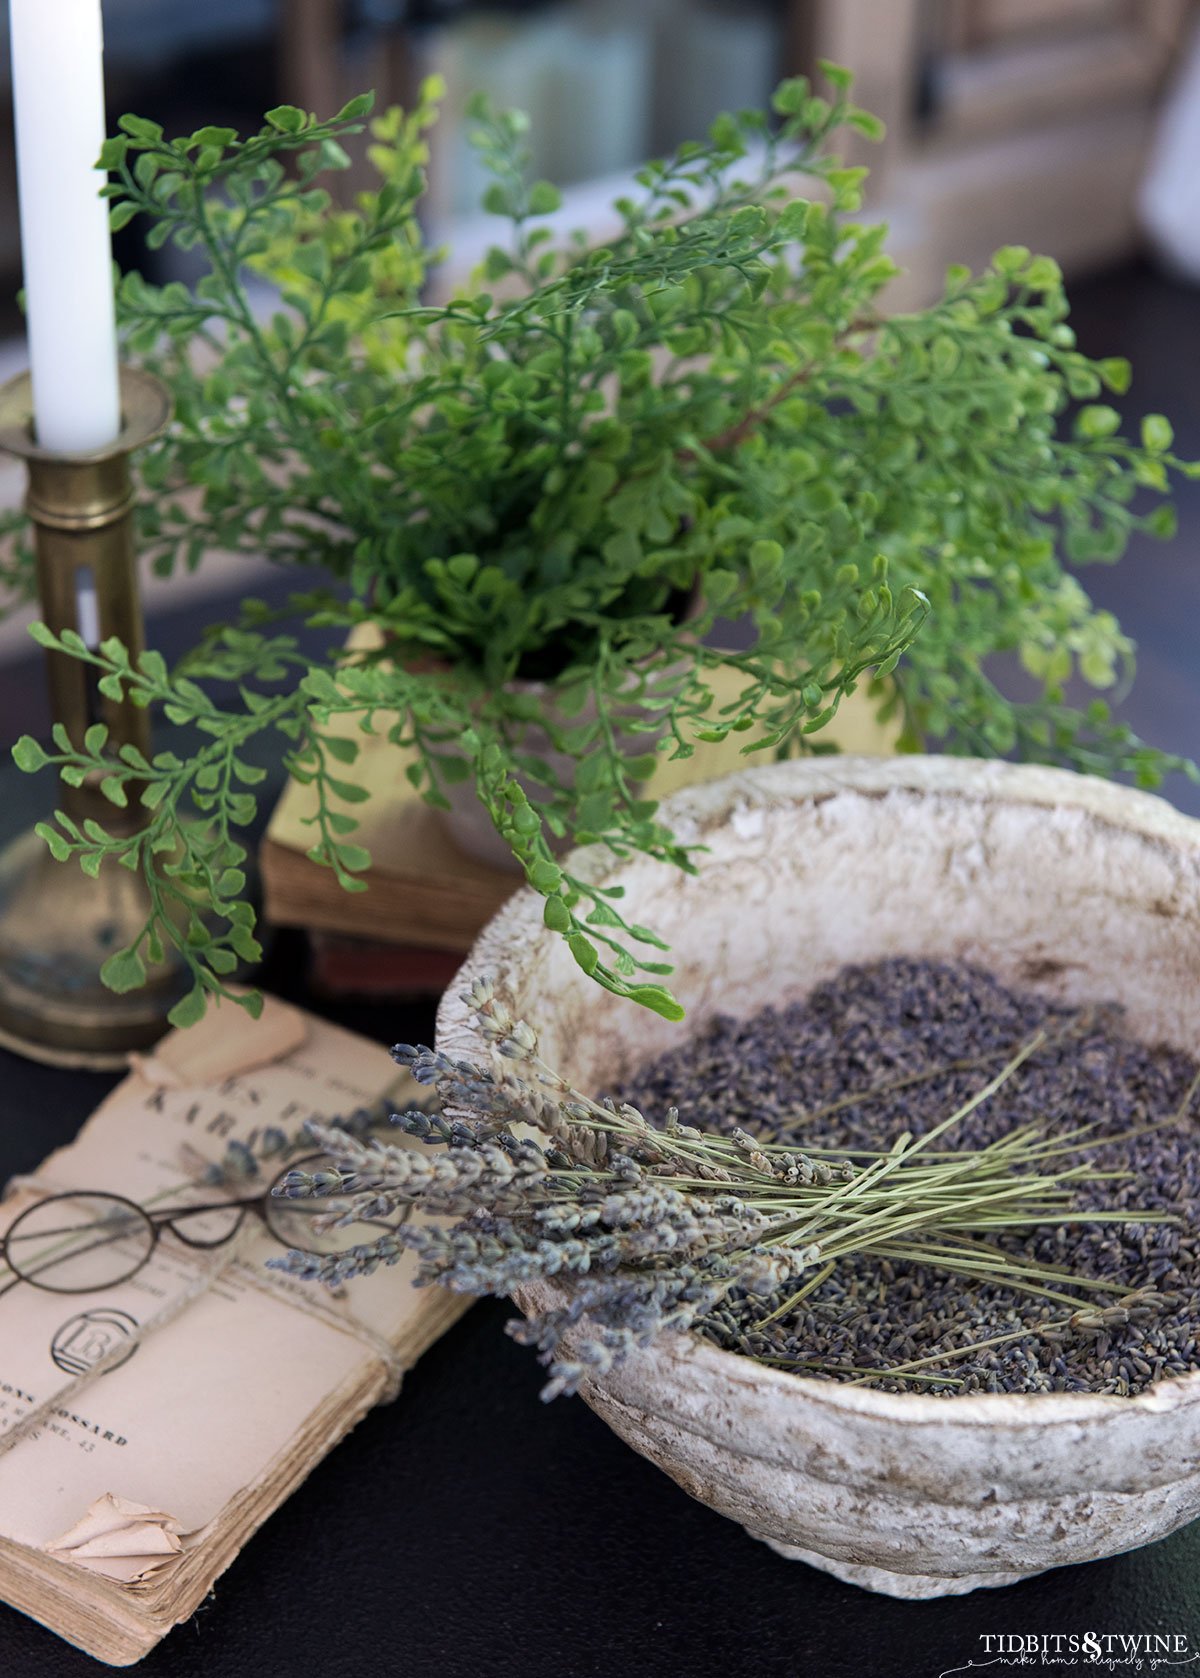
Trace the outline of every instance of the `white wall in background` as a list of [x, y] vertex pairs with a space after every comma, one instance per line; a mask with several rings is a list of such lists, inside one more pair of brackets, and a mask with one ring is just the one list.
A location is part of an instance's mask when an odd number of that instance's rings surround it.
[[1138, 201], [1142, 220], [1161, 258], [1177, 275], [1200, 282], [1200, 26], [1194, 32], [1171, 93], [1160, 114], [1158, 130]]
[[534, 174], [561, 184], [590, 179], [639, 164], [649, 152], [653, 34], [651, 10], [578, 0], [549, 14], [469, 16], [438, 34], [428, 60], [447, 80], [442, 131], [450, 137], [440, 157], [434, 145], [433, 196], [439, 217], [474, 213], [490, 179], [469, 143], [463, 109], [472, 92], [485, 90], [499, 108], [519, 109], [529, 115]]
[[657, 153], [665, 153], [683, 140], [704, 138], [713, 119], [721, 112], [763, 107], [781, 76], [782, 47], [780, 10], [768, 0], [661, 0], [657, 8], [654, 99], [651, 147]]

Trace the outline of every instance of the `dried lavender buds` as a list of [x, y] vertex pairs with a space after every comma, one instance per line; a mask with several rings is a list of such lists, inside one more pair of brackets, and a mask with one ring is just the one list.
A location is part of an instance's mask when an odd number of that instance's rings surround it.
[[[901, 1130], [920, 1137], [978, 1088], [980, 1079], [1038, 1031], [1047, 1039], [991, 1098], [962, 1119], [945, 1145], [974, 1150], [1031, 1123], [1053, 1135], [1092, 1125], [1087, 1159], [1094, 1172], [1123, 1171], [1118, 1180], [1096, 1175], [1073, 1190], [1078, 1210], [1105, 1218], [994, 1233], [988, 1241], [1005, 1259], [981, 1263], [974, 1279], [922, 1262], [864, 1252], [845, 1259], [800, 1303], [756, 1314], [728, 1301], [696, 1327], [720, 1344], [780, 1367], [885, 1387], [946, 1393], [1080, 1391], [1126, 1395], [1200, 1367], [1200, 1152], [1197, 1148], [1197, 1066], [1186, 1055], [1130, 1039], [1115, 1008], [1067, 1009], [1033, 995], [1013, 993], [977, 967], [910, 960], [847, 969], [800, 1004], [744, 1022], [719, 1019], [703, 1037], [638, 1074], [637, 1095], [650, 1106], [677, 1101], [697, 1125], [753, 1130], [759, 1137], [853, 1151], [888, 1147]], [[1104, 1280], [1120, 1295], [1084, 1308], [1008, 1286], [998, 1274], [1009, 1264]], [[1049, 1293], [1075, 1291], [1061, 1281]]]
[[[1125, 1392], [1187, 1358], [1161, 1324], [1187, 1237], [1172, 1220], [1178, 1197], [1164, 1179], [1147, 1185], [1130, 1152], [1192, 1074], [1188, 1066], [1123, 1042], [1109, 1013], [1075, 1013], [1009, 994], [972, 969], [897, 962], [846, 972], [804, 1004], [739, 1025], [723, 1021], [638, 1077], [639, 1102], [589, 1099], [543, 1063], [532, 1026], [511, 1019], [486, 982], [467, 997], [490, 1050], [479, 1064], [404, 1045], [393, 1052], [436, 1096], [442, 1112], [397, 1115], [401, 1129], [436, 1152], [311, 1125], [328, 1163], [289, 1175], [280, 1192], [293, 1197], [351, 1196], [339, 1223], [386, 1218], [413, 1207], [434, 1217], [395, 1224], [375, 1241], [331, 1256], [296, 1252], [277, 1262], [294, 1273], [334, 1285], [415, 1251], [421, 1281], [479, 1294], [511, 1294], [533, 1280], [558, 1279], [562, 1302], [512, 1329], [550, 1369], [544, 1397], [573, 1389], [665, 1331], [695, 1331], [749, 1357], [805, 1373], [946, 1392], [1096, 1385], [1094, 1370]], [[1120, 1098], [1113, 1093], [1114, 1059], [1158, 1070], [1160, 1088], [1136, 1076]], [[1108, 1105], [1078, 1099], [1098, 1087]]]

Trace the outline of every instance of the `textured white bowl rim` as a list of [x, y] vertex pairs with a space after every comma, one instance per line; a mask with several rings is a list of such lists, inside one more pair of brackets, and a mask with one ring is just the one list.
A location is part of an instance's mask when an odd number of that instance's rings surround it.
[[[661, 804], [660, 819], [680, 833], [713, 825], [746, 805], [821, 800], [843, 793], [875, 795], [902, 789], [976, 801], [1080, 807], [1098, 820], [1200, 855], [1200, 821], [1182, 815], [1160, 797], [1064, 770], [976, 759], [913, 755], [894, 758], [834, 757], [767, 765], [684, 790]], [[890, 1393], [771, 1368], [692, 1335], [661, 1335], [648, 1350], [659, 1362], [674, 1365], [691, 1380], [704, 1371], [725, 1385], [752, 1384], [757, 1392], [802, 1393], [807, 1401], [841, 1413], [871, 1416], [916, 1427], [953, 1425], [1044, 1431], [1048, 1426], [1099, 1422], [1119, 1414], [1162, 1415], [1200, 1402], [1200, 1371], [1163, 1380], [1133, 1396], [1067, 1393], [930, 1395], [919, 1393]], [[477, 978], [497, 976], [515, 944], [552, 939], [542, 920], [543, 898], [524, 887], [488, 922], [438, 1008], [437, 1045], [464, 1057], [481, 1047], [460, 994]], [[621, 865], [596, 846], [572, 855], [573, 870], [601, 883], [618, 877]], [[553, 1286], [547, 1292], [566, 1295], [569, 1290]]]

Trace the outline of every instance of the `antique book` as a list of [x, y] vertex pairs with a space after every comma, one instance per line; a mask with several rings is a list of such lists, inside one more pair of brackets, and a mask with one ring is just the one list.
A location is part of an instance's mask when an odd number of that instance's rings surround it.
[[[92, 1655], [115, 1666], [134, 1663], [198, 1606], [253, 1532], [372, 1406], [395, 1393], [402, 1374], [466, 1307], [457, 1295], [407, 1286], [412, 1261], [331, 1293], [265, 1266], [284, 1247], [252, 1206], [232, 1242], [206, 1250], [184, 1244], [167, 1224], [136, 1275], [92, 1292], [52, 1292], [25, 1279], [7, 1288], [0, 1353], [0, 1597]], [[260, 1194], [290, 1157], [277, 1132], [296, 1137], [308, 1117], [331, 1118], [415, 1099], [418, 1089], [380, 1047], [268, 997], [259, 1023], [228, 1003], [139, 1059], [70, 1144], [51, 1155], [32, 1178], [14, 1182], [0, 1205], [0, 1231], [53, 1192], [109, 1192], [157, 1212]], [[237, 1214], [209, 1212], [184, 1227], [212, 1238], [228, 1233]], [[224, 1183], [204, 1182], [206, 1168], [224, 1164]], [[44, 1280], [92, 1281], [55, 1269]]]
[[349, 774], [372, 794], [368, 802], [345, 807], [360, 823], [354, 839], [369, 850], [372, 860], [364, 892], [343, 891], [331, 870], [307, 857], [315, 838], [309, 822], [312, 788], [290, 780], [278, 802], [259, 852], [265, 915], [270, 923], [345, 934], [464, 955], [485, 923], [520, 883], [521, 877], [465, 856], [448, 839], [439, 812], [424, 803], [403, 775], [408, 756], [381, 736], [359, 737], [359, 757]]
[[[364, 737], [349, 717], [341, 725], [358, 742], [359, 756], [349, 776], [370, 792], [369, 801], [346, 806], [331, 797], [330, 803], [359, 821], [355, 841], [365, 846], [373, 860], [362, 892], [344, 892], [330, 869], [307, 857], [314, 840], [315, 788], [289, 781], [272, 815], [259, 855], [266, 919], [273, 924], [405, 947], [410, 957], [396, 972], [396, 991], [421, 989], [421, 974], [443, 975], [435, 952], [467, 953], [483, 926], [522, 883], [522, 874], [476, 861], [456, 848], [438, 811], [425, 803], [404, 776], [409, 754], [388, 742], [383, 731]], [[680, 788], [742, 769], [755, 760], [742, 755], [745, 736], [734, 734], [722, 742], [698, 742], [692, 758], [678, 761], [660, 759], [647, 787], [647, 796], [662, 799]], [[893, 749], [897, 728], [878, 725], [868, 702], [857, 694], [844, 703], [822, 740], [835, 742], [839, 750], [883, 756]], [[735, 696], [741, 676], [726, 667], [708, 675], [719, 706]], [[326, 988], [346, 995], [345, 960], [331, 963], [318, 945], [315, 972], [337, 971], [337, 980]], [[384, 993], [379, 983], [365, 989]]]
[[439, 997], [451, 984], [463, 961], [462, 953], [314, 930], [306, 934], [308, 950], [307, 991], [316, 998], [374, 1001], [407, 1001]]

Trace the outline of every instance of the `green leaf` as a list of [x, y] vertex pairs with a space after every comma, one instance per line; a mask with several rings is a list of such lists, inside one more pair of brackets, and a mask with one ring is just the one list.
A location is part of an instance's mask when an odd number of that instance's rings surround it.
[[223, 150], [237, 140], [237, 131], [229, 127], [207, 125], [192, 133], [189, 144], [194, 148]]
[[453, 755], [444, 755], [437, 758], [438, 771], [443, 781], [448, 785], [461, 784], [470, 778], [471, 768], [466, 759]]
[[246, 926], [234, 924], [229, 934], [229, 942], [239, 957], [246, 962], [255, 962], [260, 960], [262, 956], [261, 946]]
[[568, 938], [568, 946], [572, 955], [579, 966], [589, 977], [594, 974], [599, 963], [599, 953], [595, 945], [583, 935], [578, 933]]
[[670, 991], [664, 987], [648, 984], [640, 984], [629, 987], [628, 994], [632, 1000], [671, 1022], [683, 1021], [686, 1011]]
[[633, 924], [628, 927], [629, 935], [641, 942], [650, 945], [660, 950], [665, 951], [669, 949], [667, 943], [650, 929], [640, 924]]
[[1163, 415], [1151, 414], [1144, 417], [1141, 424], [1142, 441], [1145, 448], [1152, 453], [1162, 453], [1170, 449], [1174, 439], [1173, 427]]
[[112, 955], [103, 964], [100, 970], [101, 981], [108, 989], [121, 994], [134, 990], [146, 982], [146, 968], [136, 948], [127, 948]]
[[562, 203], [561, 193], [550, 181], [538, 180], [531, 186], [528, 199], [528, 213], [534, 216], [543, 216], [552, 214], [560, 208]]
[[710, 126], [709, 135], [712, 142], [717, 151], [741, 156], [744, 152], [741, 130], [736, 118], [727, 112], [717, 116]]
[[349, 100], [337, 114], [335, 121], [340, 122], [354, 121], [370, 113], [375, 105], [375, 92], [365, 92]]
[[163, 140], [163, 129], [157, 124], [132, 114], [125, 114], [118, 119], [118, 127], [135, 141], [144, 144], [154, 144]]
[[1129, 361], [1120, 357], [1108, 357], [1095, 364], [1105, 384], [1117, 394], [1125, 394], [1129, 389], [1132, 375]]
[[97, 167], [107, 172], [118, 170], [126, 158], [129, 148], [129, 140], [121, 136], [106, 138], [102, 145], [97, 162]]
[[35, 827], [35, 832], [46, 844], [55, 860], [61, 862], [68, 861], [70, 854], [70, 848], [68, 842], [60, 832], [50, 824], [46, 822], [39, 822]]
[[1119, 413], [1109, 405], [1090, 405], [1080, 410], [1075, 422], [1076, 433], [1082, 438], [1090, 440], [1099, 440], [1115, 434], [1119, 430], [1121, 421]]
[[997, 250], [992, 257], [992, 265], [999, 273], [1011, 277], [1020, 272], [1030, 260], [1031, 253], [1028, 247], [1021, 245], [1008, 245]]
[[351, 168], [351, 159], [343, 147], [333, 138], [325, 138], [320, 142], [319, 153], [321, 166], [326, 170], [341, 171]]
[[534, 890], [544, 895], [557, 892], [562, 883], [562, 871], [557, 865], [544, 859], [539, 859], [531, 864], [527, 872], [529, 881]]
[[810, 96], [810, 85], [806, 77], [800, 76], [781, 81], [772, 97], [772, 106], [777, 113], [784, 116], [798, 115], [803, 111]]
[[564, 933], [570, 930], [572, 919], [570, 912], [560, 896], [553, 895], [546, 898], [543, 913], [543, 920], [546, 927], [555, 932]]
[[1059, 287], [1062, 282], [1062, 272], [1057, 262], [1049, 256], [1033, 256], [1021, 274], [1021, 283], [1035, 291], [1048, 291]]
[[840, 92], [848, 93], [853, 86], [854, 76], [852, 71], [846, 67], [829, 59], [818, 58], [818, 67], [828, 82]]
[[846, 112], [844, 119], [848, 126], [852, 127], [866, 138], [874, 142], [880, 142], [886, 138], [887, 129], [884, 121], [872, 113], [860, 108], [852, 108]]
[[934, 373], [944, 379], [954, 373], [960, 364], [961, 356], [959, 346], [952, 337], [943, 334], [934, 339], [930, 352], [930, 360]]
[[36, 772], [49, 762], [49, 758], [38, 742], [26, 734], [19, 738], [12, 748], [12, 757], [18, 768], [27, 773]]
[[356, 783], [349, 782], [326, 775], [325, 784], [331, 792], [344, 801], [350, 803], [361, 803], [367, 801], [370, 797], [369, 790]]
[[322, 745], [326, 753], [337, 761], [344, 764], [352, 763], [357, 759], [359, 749], [357, 742], [347, 736], [322, 736]]
[[749, 551], [750, 565], [757, 578], [768, 576], [779, 570], [783, 563], [785, 553], [782, 546], [777, 540], [760, 539], [752, 544]]
[[168, 1022], [177, 1029], [185, 1029], [199, 1023], [206, 1011], [206, 1001], [204, 991], [198, 983], [178, 1002], [172, 1008], [168, 1014]]
[[710, 606], [719, 607], [731, 598], [738, 588], [738, 578], [735, 573], [721, 568], [714, 568], [708, 572], [704, 582], [704, 598]]
[[301, 683], [302, 691], [314, 699], [328, 703], [339, 703], [342, 698], [341, 690], [329, 671], [316, 667], [307, 673]]
[[527, 839], [540, 830], [541, 822], [537, 812], [527, 803], [523, 803], [513, 810], [511, 818], [512, 824], [516, 831], [523, 839]]
[[1149, 515], [1146, 521], [1147, 529], [1153, 534], [1161, 539], [1170, 539], [1176, 534], [1178, 526], [1178, 518], [1174, 507], [1168, 504], [1155, 508]]
[[265, 121], [271, 127], [284, 134], [296, 134], [307, 126], [308, 119], [303, 111], [293, 105], [280, 105], [266, 112]]
[[471, 553], [454, 554], [445, 562], [444, 571], [455, 583], [464, 588], [471, 584], [479, 572], [480, 567], [478, 557]]

